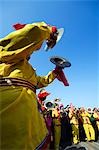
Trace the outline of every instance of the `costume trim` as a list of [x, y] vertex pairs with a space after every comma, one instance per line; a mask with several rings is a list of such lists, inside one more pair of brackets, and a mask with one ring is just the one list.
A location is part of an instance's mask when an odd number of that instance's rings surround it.
[[10, 78], [6, 77], [8, 78], [4, 77], [2, 78], [0, 78], [0, 86], [22, 86], [30, 89], [34, 92], [36, 93], [36, 86], [33, 85], [33, 84], [26, 80], [17, 78]]
[[42, 150], [47, 149], [47, 147], [50, 142], [50, 134], [48, 133], [44, 139], [40, 144], [41, 145], [37, 146], [35, 150]]

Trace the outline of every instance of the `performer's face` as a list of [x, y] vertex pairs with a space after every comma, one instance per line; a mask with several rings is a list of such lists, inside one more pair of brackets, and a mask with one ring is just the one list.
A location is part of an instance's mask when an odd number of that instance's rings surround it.
[[58, 33], [51, 33], [50, 38], [49, 40], [48, 38], [48, 41], [46, 43], [49, 48], [53, 48], [56, 44], [57, 37]]

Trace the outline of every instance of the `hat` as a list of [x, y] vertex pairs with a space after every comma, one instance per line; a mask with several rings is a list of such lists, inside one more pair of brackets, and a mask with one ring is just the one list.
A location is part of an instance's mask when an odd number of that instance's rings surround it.
[[61, 68], [70, 67], [71, 65], [71, 63], [67, 60], [64, 58], [56, 56], [52, 57], [51, 56], [50, 60], [52, 63]]
[[43, 92], [42, 92], [38, 94], [38, 98], [43, 98], [51, 94], [45, 91]]
[[49, 108], [53, 107], [53, 103], [52, 102], [48, 102], [44, 105], [48, 108]]
[[91, 108], [89, 108], [87, 109], [88, 113], [92, 113], [93, 112]]
[[[56, 27], [52, 27], [52, 31], [53, 33], [57, 34], [57, 40], [56, 40], [56, 43], [58, 43], [62, 37], [64, 32], [64, 28], [60, 28], [58, 29]], [[48, 45], [46, 43], [45, 48], [44, 48], [46, 51], [48, 51], [48, 49], [51, 49], [51, 47], [48, 47]], [[56, 29], [57, 29], [57, 30]], [[55, 45], [56, 45], [56, 44]]]

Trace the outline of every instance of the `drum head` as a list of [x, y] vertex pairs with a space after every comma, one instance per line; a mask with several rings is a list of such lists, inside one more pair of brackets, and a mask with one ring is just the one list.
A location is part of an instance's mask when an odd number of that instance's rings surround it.
[[71, 65], [71, 63], [67, 60], [64, 58], [56, 56], [52, 57], [51, 56], [50, 60], [52, 63], [61, 68], [70, 67]]

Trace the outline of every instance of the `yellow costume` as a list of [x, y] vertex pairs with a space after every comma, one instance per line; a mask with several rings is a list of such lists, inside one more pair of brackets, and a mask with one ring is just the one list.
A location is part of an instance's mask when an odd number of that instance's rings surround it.
[[50, 38], [51, 29], [52, 28], [45, 23], [43, 22], [39, 23], [28, 24], [23, 28], [19, 30], [13, 32], [9, 34], [4, 38], [0, 40], [0, 61], [5, 62], [15, 62], [15, 63], [24, 58], [28, 58], [28, 56], [34, 52], [32, 51], [36, 51], [39, 50], [41, 46], [44, 41]]
[[61, 124], [59, 118], [55, 117], [57, 118], [53, 118], [54, 132], [54, 150], [59, 150], [59, 147], [61, 135]]
[[61, 135], [61, 123], [59, 117], [60, 119], [60, 113], [57, 108], [57, 106], [54, 108], [52, 108], [52, 116], [53, 120], [54, 132], [54, 148], [55, 150], [59, 150], [59, 147]]
[[83, 125], [88, 142], [89, 141], [93, 140], [94, 142], [95, 138], [95, 133], [94, 128], [93, 128], [89, 118], [90, 116], [91, 115], [87, 112], [85, 111], [81, 113], [82, 118], [83, 122]]
[[[48, 133], [43, 117], [38, 110], [37, 100], [36, 97], [36, 93], [27, 87], [19, 86], [15, 86], [11, 85], [13, 86], [0, 86], [0, 127], [1, 131], [0, 136], [0, 147], [2, 150], [6, 150], [10, 149], [15, 150], [29, 150], [40, 149]], [[53, 72], [49, 72], [48, 75], [40, 77], [41, 76], [37, 76], [35, 71], [32, 67], [28, 62], [27, 59], [32, 53], [40, 48], [44, 40], [48, 39], [50, 35], [51, 29], [52, 28], [48, 26], [43, 22], [39, 23], [29, 24], [23, 28], [19, 30], [13, 32], [8, 35], [4, 38], [0, 40], [0, 78], [6, 77], [23, 79], [33, 84], [35, 87], [40, 88], [47, 86], [50, 83], [55, 79], [55, 75]]]
[[79, 142], [79, 125], [78, 120], [75, 113], [73, 112], [69, 112], [70, 123], [72, 127], [73, 143], [76, 144]]

